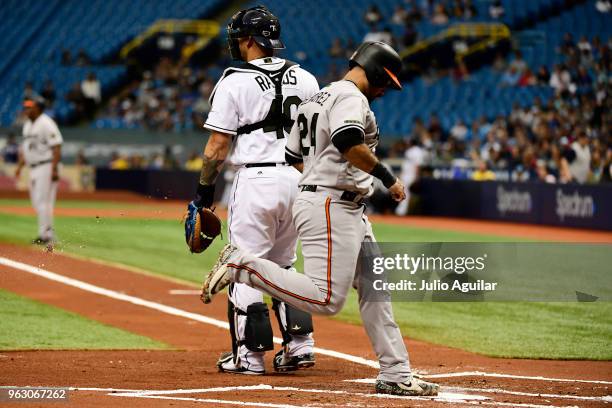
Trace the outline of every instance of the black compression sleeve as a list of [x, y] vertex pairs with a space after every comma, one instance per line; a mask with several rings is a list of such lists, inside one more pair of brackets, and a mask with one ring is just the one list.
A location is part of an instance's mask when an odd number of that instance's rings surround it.
[[213, 205], [215, 190], [215, 185], [208, 185], [198, 184], [195, 201], [196, 206], [200, 208], [204, 207], [209, 208]]
[[297, 158], [287, 153], [285, 153], [285, 161], [290, 165], [298, 164], [299, 163], [303, 163], [303, 159], [299, 158]]
[[396, 181], [396, 177], [384, 166], [379, 162], [374, 166], [370, 174], [377, 178], [381, 180], [383, 184], [386, 188], [390, 188]]
[[331, 140], [334, 145], [342, 154], [352, 147], [364, 143], [364, 135], [363, 131], [355, 127], [350, 127], [337, 133], [333, 136]]

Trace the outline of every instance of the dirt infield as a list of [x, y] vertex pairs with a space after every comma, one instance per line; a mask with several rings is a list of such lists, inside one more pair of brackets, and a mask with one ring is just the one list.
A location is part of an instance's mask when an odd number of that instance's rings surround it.
[[[612, 401], [609, 395], [612, 382], [612, 362], [493, 359], [453, 349], [407, 340], [413, 367], [444, 386], [438, 399], [384, 398], [372, 394], [371, 382], [377, 371], [370, 366], [375, 359], [363, 328], [324, 318], [315, 318], [317, 346], [327, 350], [338, 351], [353, 356], [353, 361], [330, 356], [324, 351], [318, 353], [316, 367], [310, 370], [287, 375], [272, 374], [271, 361], [267, 361], [269, 375], [248, 377], [217, 373], [214, 364], [219, 354], [229, 347], [228, 334], [216, 323], [225, 321], [226, 303], [221, 297], [206, 307], [200, 303], [193, 287], [122, 269], [30, 248], [2, 244], [0, 248], [0, 261], [8, 259], [23, 264], [0, 265], [0, 287], [25, 296], [72, 311], [95, 320], [163, 341], [175, 347], [177, 351], [17, 351], [0, 353], [0, 385], [29, 386], [58, 386], [79, 388], [70, 392], [70, 406], [207, 406], [231, 405], [277, 407], [366, 406], [370, 407], [487, 405], [541, 407], [564, 406], [601, 406]], [[42, 269], [28, 268], [28, 264]]]

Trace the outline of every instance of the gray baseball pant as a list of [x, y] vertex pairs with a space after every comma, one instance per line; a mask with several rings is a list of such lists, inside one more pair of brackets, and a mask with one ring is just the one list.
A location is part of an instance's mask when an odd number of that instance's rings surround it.
[[241, 250], [235, 252], [229, 257], [228, 267], [232, 280], [257, 288], [306, 312], [328, 315], [336, 314], [342, 309], [350, 287], [355, 284], [358, 291], [360, 312], [364, 326], [380, 363], [379, 380], [398, 382], [410, 381], [411, 375], [408, 354], [400, 330], [394, 320], [391, 302], [365, 301], [363, 294], [366, 289], [359, 286], [359, 271], [358, 262], [363, 241], [375, 241], [370, 225], [363, 213], [363, 205], [340, 199], [341, 191], [326, 189], [324, 191], [300, 192], [293, 206], [293, 219], [301, 241], [304, 260], [304, 274], [282, 268], [273, 262], [255, 257]]

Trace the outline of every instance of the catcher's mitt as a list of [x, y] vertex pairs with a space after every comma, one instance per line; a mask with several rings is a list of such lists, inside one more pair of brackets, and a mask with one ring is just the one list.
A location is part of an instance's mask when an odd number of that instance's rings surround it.
[[188, 206], [186, 214], [184, 218], [185, 228], [185, 236], [187, 245], [192, 253], [200, 253], [204, 251], [221, 232], [221, 221], [217, 215], [211, 209], [205, 208], [198, 208], [192, 201]]

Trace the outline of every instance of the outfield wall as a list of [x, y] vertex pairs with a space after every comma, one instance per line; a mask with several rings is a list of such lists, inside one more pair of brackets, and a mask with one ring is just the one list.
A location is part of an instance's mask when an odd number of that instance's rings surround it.
[[[452, 180], [422, 179], [419, 184], [417, 193], [420, 198], [422, 213], [426, 215], [496, 220], [606, 230], [612, 230], [612, 219], [610, 215], [612, 207], [612, 185], [547, 184], [543, 183], [480, 182], [464, 180]], [[181, 170], [112, 170], [104, 168], [97, 168], [95, 177], [97, 190], [127, 190], [156, 198], [179, 199], [192, 199], [198, 182], [199, 173]], [[217, 201], [221, 198], [225, 181], [221, 176], [217, 188]]]
[[449, 180], [423, 179], [420, 183], [419, 194], [422, 201], [420, 206], [425, 215], [486, 219], [549, 225], [607, 230], [612, 230], [612, 185], [551, 184], [530, 182], [519, 183], [503, 182], [482, 182], [463, 180]]

